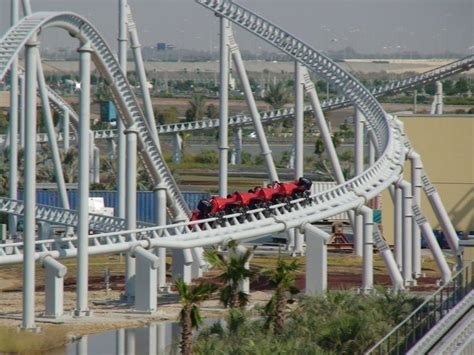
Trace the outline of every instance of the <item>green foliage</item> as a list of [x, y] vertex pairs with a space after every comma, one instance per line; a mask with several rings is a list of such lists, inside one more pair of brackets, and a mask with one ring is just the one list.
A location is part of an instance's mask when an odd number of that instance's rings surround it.
[[251, 165], [252, 163], [252, 156], [249, 152], [243, 151], [241, 153], [241, 161], [242, 165]]
[[160, 125], [170, 124], [179, 122], [178, 109], [174, 106], [170, 107], [169, 107], [162, 110], [156, 110], [154, 115], [156, 119]]
[[323, 141], [322, 138], [317, 138], [316, 142], [315, 143], [315, 149], [314, 153], [318, 156], [321, 161], [322, 158], [322, 154], [323, 154], [325, 150], [325, 146]]
[[214, 150], [210, 150], [208, 151], [204, 151], [196, 156], [195, 158], [195, 162], [199, 163], [208, 164], [217, 164], [218, 162], [218, 154], [219, 153]]
[[200, 120], [204, 117], [205, 111], [206, 98], [204, 95], [195, 93], [197, 94], [192, 95], [190, 100], [189, 101], [189, 105], [190, 105], [189, 109], [185, 112], [185, 116], [187, 121], [193, 121]]
[[265, 160], [263, 156], [259, 154], [255, 156], [254, 160], [254, 164], [257, 166], [263, 166], [265, 162]]
[[243, 307], [247, 305], [249, 301], [248, 295], [240, 290], [240, 283], [247, 278], [252, 278], [256, 273], [246, 268], [246, 266], [253, 254], [253, 249], [249, 248], [243, 253], [238, 253], [237, 244], [229, 244], [228, 252], [227, 255], [223, 255], [215, 250], [209, 250], [205, 251], [205, 257], [208, 263], [222, 272], [217, 277], [226, 284], [220, 291], [220, 301], [227, 307], [233, 308], [238, 307]]
[[286, 83], [281, 81], [275, 84], [271, 83], [269, 85], [264, 98], [263, 97], [263, 101], [271, 105], [272, 108], [275, 109], [282, 108], [285, 104], [289, 102], [290, 97], [288, 89]]
[[382, 291], [381, 295], [362, 295], [344, 291], [338, 292], [329, 292], [323, 297], [311, 297], [305, 296], [300, 299], [298, 306], [291, 313], [280, 336], [276, 336], [271, 332], [266, 330], [264, 319], [248, 320], [244, 313], [229, 314], [226, 320], [227, 329], [214, 325], [204, 330], [200, 335], [194, 349], [197, 354], [332, 354], [362, 354], [418, 306], [421, 300], [404, 293], [398, 293], [394, 294]]
[[206, 109], [206, 114], [205, 116], [211, 119], [215, 119], [216, 118], [219, 116], [219, 112], [217, 106], [213, 104], [209, 104]]

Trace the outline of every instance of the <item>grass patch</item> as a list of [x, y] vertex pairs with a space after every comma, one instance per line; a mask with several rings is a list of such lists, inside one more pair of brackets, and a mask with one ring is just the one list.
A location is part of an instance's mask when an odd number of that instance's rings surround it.
[[19, 332], [17, 329], [8, 327], [0, 327], [0, 353], [40, 354], [47, 353], [52, 350], [66, 345], [68, 341], [67, 331], [59, 327], [53, 327], [46, 327], [39, 333]]

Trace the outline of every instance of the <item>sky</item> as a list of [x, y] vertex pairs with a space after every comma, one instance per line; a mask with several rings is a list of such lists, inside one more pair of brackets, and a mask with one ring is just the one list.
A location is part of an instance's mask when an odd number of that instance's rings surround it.
[[[448, 51], [463, 54], [474, 54], [474, 0], [270, 0], [240, 0], [236, 2], [263, 16], [319, 50], [335, 50], [351, 47], [361, 53], [393, 53], [407, 51], [417, 51], [423, 54], [440, 53]], [[158, 42], [172, 43], [179, 48], [211, 50], [217, 50], [218, 40], [218, 19], [208, 10], [193, 0], [129, 0], [137, 25], [142, 45], [152, 46]], [[31, 0], [33, 11], [71, 11], [87, 17], [99, 30], [112, 48], [116, 48], [118, 0]], [[51, 29], [42, 34], [43, 46], [52, 49], [63, 46], [72, 48], [76, 44], [62, 31]], [[241, 49], [254, 51], [273, 50], [259, 39], [234, 26], [234, 32]], [[8, 29], [9, 23], [10, 0], [0, 0], [0, 35]]]

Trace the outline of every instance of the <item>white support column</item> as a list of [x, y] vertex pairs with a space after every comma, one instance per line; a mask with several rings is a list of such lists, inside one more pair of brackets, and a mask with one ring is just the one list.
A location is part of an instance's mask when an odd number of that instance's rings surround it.
[[80, 77], [81, 81], [80, 102], [79, 152], [79, 174], [78, 193], [79, 197], [77, 235], [78, 235], [77, 272], [77, 294], [76, 307], [73, 314], [77, 317], [92, 315], [88, 307], [88, 270], [89, 218], [88, 203], [90, 182], [89, 184], [90, 156], [90, 96], [90, 79], [91, 57], [92, 49], [90, 43], [86, 42], [78, 50], [80, 57]]
[[403, 278], [397, 265], [394, 257], [391, 251], [389, 246], [383, 238], [377, 225], [374, 225], [374, 229], [373, 240], [386, 266], [390, 276], [393, 286], [396, 291], [404, 289], [404, 285]]
[[125, 329], [121, 328], [123, 329], [120, 329], [116, 330], [116, 355], [126, 355], [125, 348]]
[[62, 127], [63, 131], [63, 149], [66, 154], [69, 151], [70, 147], [70, 141], [69, 137], [70, 133], [69, 131], [70, 113], [68, 108], [67, 107], [63, 107], [63, 123]]
[[35, 34], [26, 45], [25, 61], [26, 67], [24, 87], [25, 87], [25, 121], [27, 124], [23, 127], [25, 130], [25, 149], [24, 188], [25, 192], [24, 199], [24, 228], [23, 251], [23, 310], [22, 329], [27, 330], [32, 330], [36, 328], [35, 321], [35, 236], [36, 218], [35, 214], [36, 196], [36, 133], [37, 119], [36, 114], [37, 68], [36, 64], [38, 42]]
[[461, 262], [460, 258], [459, 241], [455, 230], [449, 218], [449, 216], [445, 209], [440, 197], [437, 191], [430, 181], [426, 173], [422, 173], [422, 177], [423, 189], [438, 220], [444, 233], [448, 243], [451, 249], [457, 258], [457, 266], [459, 267]]
[[175, 133], [174, 135], [173, 133], [173, 163], [178, 164], [180, 164], [182, 160], [182, 150], [183, 140], [180, 134], [179, 133]]
[[[363, 150], [364, 142], [363, 135], [364, 121], [365, 121], [361, 111], [354, 107], [354, 121], [353, 119], [354, 127], [354, 177], [363, 173], [364, 159], [364, 154]], [[363, 255], [364, 248], [363, 247], [364, 242], [363, 227], [363, 216], [360, 214], [356, 214], [354, 218], [354, 230], [353, 237], [354, 251], [355, 255]]]
[[[18, 60], [16, 57], [11, 64], [10, 75], [10, 99], [9, 122], [9, 135], [10, 139], [9, 150], [9, 160], [8, 185], [9, 193], [8, 195], [10, 199], [17, 199], [18, 181], [18, 113], [19, 109], [18, 94]], [[18, 0], [11, 0], [11, 24], [12, 28], [18, 21], [19, 15], [19, 5]], [[17, 231], [17, 216], [10, 214], [8, 216], [8, 229], [10, 237], [15, 238]]]
[[154, 313], [157, 309], [157, 270], [159, 266], [159, 258], [147, 250], [140, 246], [136, 246], [132, 252], [136, 259], [135, 295], [135, 309], [137, 312], [150, 313]]
[[[121, 218], [125, 218], [126, 201], [125, 203], [126, 195], [125, 188], [126, 184], [126, 158], [125, 160], [126, 152], [126, 143], [124, 131], [125, 127], [122, 119], [118, 118], [117, 121], [117, 157], [118, 155], [117, 164], [117, 189], [118, 201], [117, 216]], [[126, 22], [127, 10], [126, 11], [127, 4], [127, 0], [119, 0], [119, 9], [118, 13], [119, 17], [118, 22], [118, 57], [121, 68], [126, 77], [127, 75], [127, 26]]]
[[270, 181], [279, 181], [278, 175], [268, 143], [258, 110], [250, 85], [248, 78], [239, 49], [231, 31], [228, 32], [229, 43], [235, 68], [239, 77], [250, 114], [252, 118], [258, 142], [260, 147], [261, 153], [264, 158], [268, 174]]
[[373, 290], [373, 248], [374, 244], [373, 239], [373, 210], [363, 205], [359, 210], [359, 211], [363, 218], [363, 253], [362, 276], [362, 292], [366, 293]]
[[190, 284], [192, 277], [192, 268], [193, 258], [192, 254], [191, 249], [172, 249], [172, 274], [173, 284], [177, 279], [182, 278], [185, 283]]
[[65, 180], [62, 169], [62, 164], [57, 141], [57, 138], [54, 126], [53, 118], [50, 107], [49, 100], [47, 93], [47, 88], [40, 57], [38, 52], [37, 65], [37, 70], [38, 90], [40, 94], [42, 106], [43, 118], [47, 129], [48, 143], [50, 147], [54, 170], [55, 178], [61, 202], [61, 207], [65, 209], [70, 209], [67, 193]]
[[330, 239], [330, 235], [322, 230], [308, 223], [303, 225], [302, 231], [306, 238], [306, 288], [305, 293], [308, 295], [323, 295], [327, 290], [327, 243]]
[[[304, 80], [305, 91], [309, 98], [317, 124], [320, 130], [327, 154], [330, 161], [335, 179], [338, 184], [342, 184], [345, 180], [339, 161], [336, 150], [333, 143], [330, 131], [329, 125], [324, 116], [318, 96], [313, 82], [306, 68], [304, 68], [303, 76]], [[354, 229], [354, 211], [348, 211], [349, 221]]]
[[413, 278], [412, 267], [412, 220], [413, 216], [412, 207], [412, 201], [411, 184], [404, 180], [403, 180], [397, 185], [401, 188], [402, 194], [402, 209], [403, 213], [402, 232], [403, 230], [402, 237], [403, 242], [402, 249], [402, 273], [405, 284], [405, 286], [417, 284]]
[[83, 335], [77, 340], [76, 345], [76, 349], [75, 354], [78, 355], [87, 355], [89, 354], [88, 349], [88, 337], [87, 335]]
[[93, 148], [93, 183], [99, 184], [100, 182], [100, 151], [99, 147], [94, 145]]
[[423, 236], [428, 246], [431, 251], [435, 261], [440, 271], [442, 276], [441, 280], [443, 284], [447, 284], [452, 278], [452, 273], [447, 263], [440, 246], [436, 239], [432, 228], [430, 224], [422, 213], [418, 205], [414, 203], [413, 208], [413, 212], [417, 223], [420, 227], [422, 231]]
[[42, 259], [42, 264], [45, 269], [45, 310], [44, 317], [58, 318], [63, 315], [64, 291], [64, 277], [67, 272], [67, 267], [60, 263], [51, 256], [47, 256]]
[[138, 77], [146, 120], [148, 124], [152, 138], [155, 140], [158, 149], [160, 149], [159, 139], [157, 129], [157, 124], [155, 120], [149, 88], [144, 64], [141, 51], [141, 45], [139, 41], [137, 29], [129, 6], [127, 6], [127, 25], [129, 33], [132, 52], [134, 56], [136, 71]]
[[135, 329], [126, 329], [125, 332], [125, 347], [126, 351], [125, 351], [127, 355], [135, 355], [136, 345]]
[[203, 257], [204, 251], [202, 247], [196, 247], [192, 249], [192, 253], [193, 261], [191, 268], [191, 275], [192, 279], [202, 277], [203, 271], [207, 266], [207, 264], [204, 259]]
[[[128, 230], [132, 230], [136, 229], [137, 225], [136, 211], [137, 211], [136, 195], [137, 175], [137, 141], [138, 131], [133, 127], [125, 131], [127, 145], [126, 146], [126, 226]], [[133, 258], [132, 253], [128, 252], [126, 258], [125, 292], [125, 297], [129, 303], [134, 301], [136, 286], [136, 260]], [[135, 241], [136, 237], [135, 234], [130, 234], [130, 241]]]
[[[246, 278], [241, 282], [240, 286], [240, 290], [245, 293], [245, 294], [250, 295], [250, 278]], [[243, 255], [247, 252], [247, 248], [241, 245], [238, 245], [236, 251], [239, 255]], [[252, 255], [249, 260], [245, 263], [245, 269], [249, 270], [250, 268], [250, 260], [253, 255]]]
[[[412, 149], [408, 154], [408, 158], [411, 163], [411, 182], [413, 201], [413, 205], [421, 206], [421, 192], [422, 188], [421, 177], [423, 171], [423, 167], [420, 156]], [[414, 278], [418, 278], [422, 276], [421, 257], [421, 237], [420, 228], [414, 218], [412, 221], [412, 245], [413, 251], [412, 255], [413, 273]]]
[[20, 96], [20, 116], [18, 128], [19, 136], [19, 146], [24, 149], [25, 143], [25, 130], [26, 102], [25, 98], [26, 94], [25, 75], [21, 75], [19, 76]]
[[398, 266], [401, 271], [402, 267], [402, 247], [403, 243], [402, 234], [402, 223], [403, 219], [402, 216], [403, 212], [402, 209], [403, 205], [402, 200], [402, 190], [398, 186], [394, 185], [393, 188], [393, 194], [394, 216], [394, 246], [395, 258]]
[[237, 165], [241, 165], [242, 163], [242, 129], [241, 127], [237, 127], [233, 129], [234, 137], [234, 164]]
[[[166, 188], [163, 184], [159, 184], [154, 188], [155, 204], [155, 223], [159, 226], [166, 225]], [[155, 253], [159, 259], [159, 265], [157, 273], [158, 281], [158, 289], [163, 292], [167, 290], [166, 271], [166, 248], [156, 248]]]
[[[299, 62], [295, 61], [295, 111], [294, 134], [295, 157], [294, 178], [297, 179], [304, 176], [304, 90], [303, 67]], [[296, 255], [303, 255], [304, 253], [303, 247], [304, 241], [304, 236], [297, 228], [293, 231], [295, 236], [294, 253]]]
[[228, 176], [228, 98], [229, 76], [229, 57], [228, 34], [230, 29], [229, 21], [223, 17], [220, 17], [220, 86], [219, 105], [220, 105], [219, 142], [219, 195], [224, 197], [227, 196]]
[[435, 114], [438, 115], [442, 115], [443, 113], [443, 87], [441, 82], [440, 81], [436, 81], [435, 84], [436, 88], [435, 99]]

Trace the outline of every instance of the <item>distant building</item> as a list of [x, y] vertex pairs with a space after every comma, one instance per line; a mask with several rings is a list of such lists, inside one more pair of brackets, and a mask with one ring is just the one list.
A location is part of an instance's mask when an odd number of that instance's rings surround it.
[[156, 48], [158, 51], [162, 51], [175, 49], [175, 45], [166, 43], [164, 42], [159, 42], [156, 44]]

